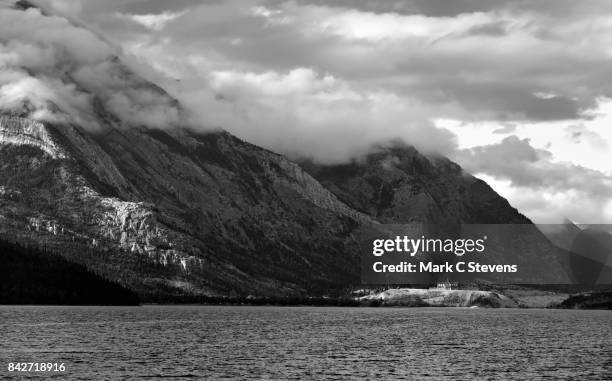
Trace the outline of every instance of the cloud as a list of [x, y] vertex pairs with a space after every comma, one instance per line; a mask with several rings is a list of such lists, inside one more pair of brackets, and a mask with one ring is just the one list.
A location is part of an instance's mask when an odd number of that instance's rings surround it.
[[83, 11], [82, 6], [82, 0], [50, 0], [46, 3], [48, 3], [49, 8], [53, 10], [54, 14], [58, 14], [60, 15], [76, 17]]
[[[344, 8], [357, 9], [364, 12], [381, 13], [396, 13], [404, 15], [419, 14], [435, 17], [453, 17], [464, 13], [487, 12], [505, 9], [524, 12], [541, 13], [557, 17], [571, 17], [577, 14], [596, 14], [602, 11], [612, 11], [612, 5], [606, 0], [589, 0], [580, 4], [570, 0], [541, 0], [536, 2], [527, 0], [498, 0], [494, 1], [486, 0], [403, 0], [399, 1], [371, 0], [296, 0], [300, 5], [312, 5], [327, 6], [337, 8]], [[266, 3], [275, 4], [286, 2], [285, 0], [270, 0]]]
[[15, 77], [6, 82], [2, 81], [0, 85], [0, 103], [3, 109], [19, 114], [26, 114], [33, 119], [54, 122], [76, 122], [87, 128], [96, 128], [97, 126], [92, 118], [82, 118], [83, 110], [87, 110], [91, 113], [90, 105], [91, 99], [89, 95], [76, 89], [74, 85], [67, 85], [57, 79], [45, 77], [36, 78], [17, 72]]
[[166, 11], [158, 14], [129, 14], [117, 13], [117, 16], [129, 19], [144, 26], [149, 29], [157, 31], [162, 30], [170, 22], [178, 18], [187, 12], [187, 10], [182, 10], [184, 11], [174, 13]]
[[328, 163], [345, 161], [369, 151], [375, 143], [381, 143], [398, 138], [409, 141], [423, 152], [448, 151], [454, 147], [453, 135], [446, 131], [432, 126], [423, 112], [423, 106], [417, 102], [411, 103], [392, 94], [381, 92], [368, 92], [354, 88], [344, 81], [329, 75], [321, 75], [309, 68], [298, 68], [286, 73], [269, 72], [259, 73], [228, 71], [212, 72], [210, 78], [211, 90], [193, 89], [176, 94], [184, 103], [193, 108], [200, 106], [202, 110], [201, 118], [214, 125], [218, 125], [247, 140], [293, 157], [305, 157]]
[[553, 155], [549, 151], [532, 147], [528, 139], [520, 139], [513, 135], [505, 138], [499, 143], [465, 149], [457, 152], [457, 159], [463, 163], [465, 168], [474, 173], [485, 173], [492, 176], [511, 181], [512, 185], [521, 186], [528, 186], [534, 189], [549, 188], [561, 190], [578, 189], [592, 196], [604, 196], [611, 197], [612, 178], [601, 172], [570, 163], [556, 162], [551, 161]]
[[[578, 7], [562, 0], [563, 6], [546, 1], [552, 12], [545, 12], [546, 7], [522, 1], [504, 1], [492, 3], [483, 1], [431, 2], [415, 1], [393, 2], [364, 1], [346, 2], [247, 1], [185, 3], [175, 9], [162, 11], [157, 5], [148, 8], [142, 2], [132, 15], [182, 15], [159, 31], [141, 30], [126, 21], [121, 24], [116, 11], [87, 13], [88, 20], [101, 28], [118, 43], [162, 67], [173, 68], [174, 57], [196, 57], [212, 70], [237, 70], [262, 73], [267, 71], [286, 72], [301, 67], [311, 67], [322, 73], [331, 73], [335, 77], [408, 96], [437, 107], [437, 117], [519, 121], [540, 120], [567, 120], [581, 117], [584, 111], [595, 106], [596, 97], [612, 94], [608, 79], [612, 73], [609, 48], [612, 25], [607, 22], [609, 6], [602, 2], [594, 2], [594, 7]], [[182, 72], [185, 80], [194, 80], [196, 76]], [[193, 68], [185, 68], [189, 72], [198, 71], [198, 65]], [[191, 11], [182, 14], [187, 5]], [[204, 83], [206, 74], [199, 77]]]
[[143, 125], [160, 128], [180, 124], [181, 112], [173, 99], [158, 88], [149, 85], [137, 75], [133, 75], [115, 56], [120, 52], [97, 35], [61, 17], [50, 15], [43, 15], [39, 9], [31, 8], [23, 11], [5, 8], [0, 10], [0, 104], [2, 111], [27, 116], [35, 119], [56, 122], [74, 122], [93, 130], [102, 128], [98, 114], [102, 108], [116, 116], [118, 126]]
[[475, 173], [478, 177], [484, 180], [501, 195], [511, 201], [513, 206], [529, 216], [534, 222], [541, 223], [560, 224], [568, 217], [575, 222], [588, 224], [607, 223], [612, 220], [612, 200], [608, 198], [598, 198], [594, 199], [582, 192], [572, 189], [559, 190], [553, 189], [540, 189], [536, 190], [527, 186], [514, 186], [509, 180], [505, 180], [482, 173]]
[[539, 222], [547, 215], [547, 220], [577, 216], [580, 220], [594, 223], [609, 220], [612, 216], [602, 214], [601, 206], [612, 202], [612, 175], [568, 162], [558, 162], [553, 160], [553, 154], [546, 150], [533, 148], [528, 139], [521, 139], [513, 135], [505, 138], [499, 143], [459, 150], [454, 157], [469, 171], [487, 179], [493, 184], [497, 184], [497, 190], [510, 195], [515, 205], [528, 212], [530, 216], [538, 216]]
[[493, 131], [494, 134], [507, 134], [515, 132], [517, 128], [516, 124], [508, 123], [504, 123], [503, 122], [502, 127], [498, 128]]
[[596, 150], [600, 150], [610, 151], [610, 144], [602, 135], [597, 132], [590, 129], [584, 124], [572, 124], [565, 128], [565, 131], [569, 140], [578, 145], [582, 144], [583, 142], [590, 146]]

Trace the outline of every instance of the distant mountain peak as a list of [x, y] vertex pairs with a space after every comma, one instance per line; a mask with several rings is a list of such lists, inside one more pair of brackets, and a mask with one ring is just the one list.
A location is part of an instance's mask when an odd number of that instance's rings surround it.
[[339, 198], [355, 209], [374, 216], [381, 222], [392, 223], [424, 222], [429, 223], [531, 223], [527, 218], [509, 205], [507, 201], [495, 193], [485, 182], [465, 173], [459, 165], [439, 155], [424, 156], [413, 147], [402, 143], [394, 142], [387, 146], [382, 146], [360, 159], [344, 164], [325, 165], [307, 161], [301, 162], [304, 168]]

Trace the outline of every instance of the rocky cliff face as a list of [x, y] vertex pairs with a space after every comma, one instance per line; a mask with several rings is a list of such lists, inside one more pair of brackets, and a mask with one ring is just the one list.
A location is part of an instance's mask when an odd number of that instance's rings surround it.
[[5, 115], [0, 115], [0, 143], [5, 144], [22, 145], [26, 145], [38, 148], [53, 158], [66, 158], [65, 154], [56, 144], [44, 127], [42, 123], [22, 118]]

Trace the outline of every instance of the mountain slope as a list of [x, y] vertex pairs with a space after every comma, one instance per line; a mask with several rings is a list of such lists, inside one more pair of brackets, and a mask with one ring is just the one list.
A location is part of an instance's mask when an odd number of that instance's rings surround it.
[[0, 259], [3, 264], [0, 268], [0, 304], [68, 304], [135, 305], [139, 303], [137, 296], [133, 293], [117, 284], [105, 280], [78, 265], [69, 262], [55, 254], [26, 247], [4, 240], [0, 240]]
[[[200, 135], [181, 130], [170, 132], [134, 128], [128, 130], [110, 129], [102, 134], [91, 135], [77, 126], [46, 124], [12, 116], [2, 116], [0, 120], [0, 155], [3, 165], [0, 169], [0, 180], [3, 191], [0, 210], [4, 220], [0, 232], [47, 244], [60, 250], [74, 245], [72, 259], [107, 269], [109, 277], [115, 271], [102, 261], [96, 252], [124, 251], [124, 255], [137, 257], [139, 261], [164, 264], [164, 270], [142, 274], [137, 262], [121, 270], [126, 277], [137, 283], [143, 280], [167, 287], [177, 287], [186, 292], [281, 292], [285, 287], [292, 292], [320, 287], [324, 289], [356, 282], [356, 257], [347, 254], [344, 245], [352, 227], [369, 218], [350, 209], [297, 166], [280, 156], [240, 141], [225, 132]], [[77, 252], [84, 248], [92, 253], [81, 257]]]
[[539, 227], [553, 243], [558, 246], [571, 252], [569, 260], [575, 270], [574, 275], [581, 283], [591, 285], [595, 284], [612, 286], [612, 226], [608, 225], [590, 225], [579, 227], [571, 221], [567, 220], [561, 225], [544, 225]]

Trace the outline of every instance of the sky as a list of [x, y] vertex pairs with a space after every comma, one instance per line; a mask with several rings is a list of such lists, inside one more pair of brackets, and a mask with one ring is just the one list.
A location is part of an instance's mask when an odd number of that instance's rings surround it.
[[[40, 0], [36, 3], [93, 31], [95, 38], [118, 47], [124, 60], [170, 92], [194, 115], [193, 122], [203, 128], [223, 128], [246, 140], [294, 158], [311, 158], [324, 163], [341, 163], [367, 153], [373, 145], [399, 138], [427, 153], [441, 153], [484, 180], [522, 212], [537, 223], [553, 223], [568, 218], [578, 223], [612, 223], [612, 2], [605, 0], [570, 1], [566, 0], [404, 0], [296, 0], [292, 1], [270, 0], [122, 0]], [[152, 108], [160, 103], [147, 95], [125, 92], [127, 100], [149, 100]], [[158, 124], [174, 123], [174, 112], [153, 115]], [[107, 48], [79, 41], [94, 56]], [[110, 96], [110, 105], [124, 104]]]

